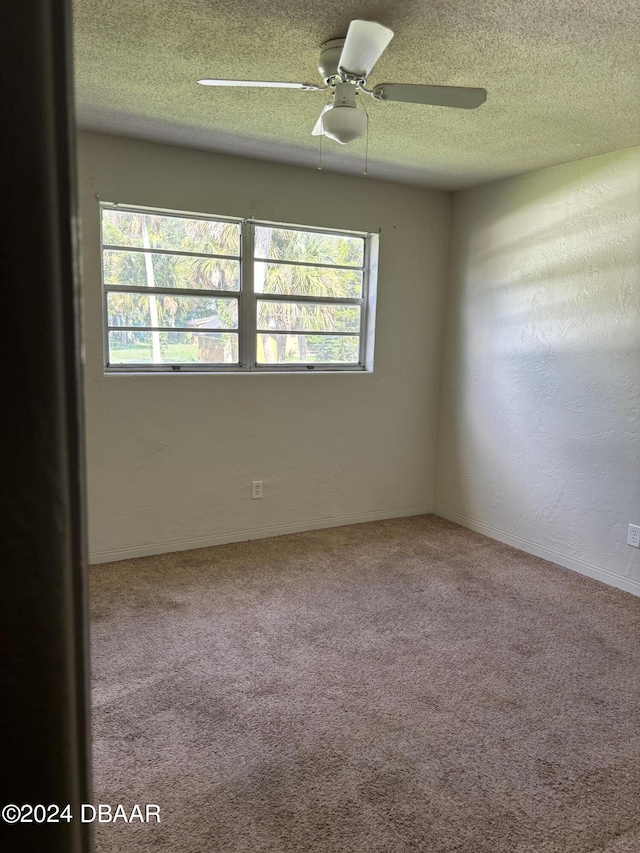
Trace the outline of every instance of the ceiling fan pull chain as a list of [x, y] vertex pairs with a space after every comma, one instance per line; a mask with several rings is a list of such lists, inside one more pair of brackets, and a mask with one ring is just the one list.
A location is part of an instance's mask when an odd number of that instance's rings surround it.
[[322, 152], [323, 148], [322, 147], [323, 143], [322, 142], [324, 134], [322, 131], [319, 135], [319, 157], [318, 170], [322, 170], [323, 166], [322, 165]]
[[363, 174], [368, 176], [368, 159], [369, 137], [369, 115], [363, 102], [362, 106], [367, 118], [366, 132], [365, 153], [365, 166]]

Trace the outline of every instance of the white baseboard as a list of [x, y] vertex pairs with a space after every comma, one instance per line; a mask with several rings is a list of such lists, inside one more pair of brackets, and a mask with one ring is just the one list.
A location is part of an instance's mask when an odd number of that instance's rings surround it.
[[432, 508], [434, 514], [445, 519], [514, 547], [525, 552], [544, 559], [640, 597], [640, 582], [617, 574], [582, 560], [565, 555], [552, 549], [467, 517], [436, 505]]
[[316, 519], [304, 522], [293, 522], [288, 524], [258, 528], [233, 531], [226, 533], [197, 537], [171, 540], [162, 542], [91, 552], [89, 556], [89, 564], [96, 564], [153, 555], [212, 546], [313, 530], [409, 516], [431, 514], [433, 510], [430, 504], [369, 512], [347, 516]]

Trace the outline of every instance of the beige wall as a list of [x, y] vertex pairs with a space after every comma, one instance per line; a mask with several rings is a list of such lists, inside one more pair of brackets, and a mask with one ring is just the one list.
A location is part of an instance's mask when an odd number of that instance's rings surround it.
[[[94, 561], [159, 552], [324, 525], [431, 511], [432, 500], [441, 323], [445, 284], [449, 194], [372, 180], [343, 176], [93, 134], [79, 135], [79, 180], [83, 243], [89, 527], [91, 557]], [[373, 374], [323, 375], [171, 375], [105, 376], [103, 369], [98, 194], [101, 200], [365, 231], [381, 229], [375, 367]], [[264, 481], [264, 499], [250, 500], [250, 482], [256, 478]]]
[[437, 454], [436, 511], [480, 531], [635, 592], [640, 592], [640, 551], [626, 545], [627, 526], [640, 520], [640, 149], [636, 148], [567, 165], [454, 195]]

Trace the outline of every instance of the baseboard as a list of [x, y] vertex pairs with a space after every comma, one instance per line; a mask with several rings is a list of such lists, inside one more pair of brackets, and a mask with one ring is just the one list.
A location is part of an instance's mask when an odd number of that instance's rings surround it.
[[519, 549], [525, 552], [544, 559], [640, 597], [640, 582], [622, 576], [582, 560], [568, 556], [549, 548], [470, 518], [448, 510], [436, 504], [433, 508], [434, 514], [445, 519]]
[[233, 531], [221, 534], [172, 540], [129, 547], [90, 552], [89, 563], [96, 564], [172, 552], [206, 547], [320, 529], [409, 516], [428, 514], [433, 512], [431, 504], [369, 512], [347, 516], [314, 519], [306, 522], [293, 522], [288, 524]]

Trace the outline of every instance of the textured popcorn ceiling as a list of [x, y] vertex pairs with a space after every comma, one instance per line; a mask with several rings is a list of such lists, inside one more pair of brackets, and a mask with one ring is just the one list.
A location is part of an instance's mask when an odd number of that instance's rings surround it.
[[[369, 86], [386, 81], [486, 87], [488, 102], [474, 111], [404, 104], [384, 104], [362, 97], [370, 116], [369, 175], [447, 189], [456, 189], [640, 144], [640, 4], [635, 0], [438, 0], [431, 2], [374, 2], [283, 0], [74, 0], [77, 118], [82, 128], [317, 168], [320, 138], [309, 135], [328, 94], [292, 90], [214, 89], [196, 85], [200, 77], [282, 80], [322, 83], [316, 67], [320, 43], [345, 34], [350, 20], [358, 17], [381, 22], [395, 30], [395, 37], [369, 79]], [[325, 170], [361, 173], [364, 165], [365, 139], [344, 147], [325, 139], [322, 154]]]

